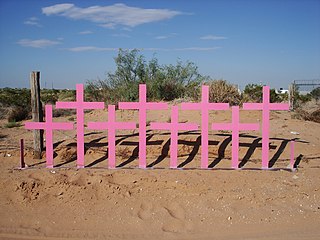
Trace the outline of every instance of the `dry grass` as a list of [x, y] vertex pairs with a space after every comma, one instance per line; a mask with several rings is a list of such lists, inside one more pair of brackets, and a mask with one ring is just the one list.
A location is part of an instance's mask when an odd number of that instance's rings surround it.
[[297, 109], [293, 115], [292, 117], [296, 119], [299, 119], [307, 121], [311, 121], [315, 122], [320, 123], [320, 109], [314, 110], [316, 111], [310, 112], [310, 113], [302, 109]]
[[239, 105], [241, 101], [241, 96], [238, 91], [238, 89], [233, 85], [226, 82], [228, 81], [222, 80], [215, 80], [207, 83], [205, 84], [209, 86], [209, 98], [210, 102], [221, 103], [228, 103], [231, 105]]

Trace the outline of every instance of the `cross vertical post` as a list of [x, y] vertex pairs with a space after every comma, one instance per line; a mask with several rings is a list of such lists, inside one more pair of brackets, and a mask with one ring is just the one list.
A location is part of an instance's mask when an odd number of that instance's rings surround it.
[[171, 132], [170, 147], [170, 168], [177, 168], [177, 164], [178, 146], [178, 131], [181, 130], [197, 130], [198, 128], [198, 124], [179, 123], [178, 116], [178, 106], [173, 106], [171, 110], [171, 123], [162, 123], [152, 122], [150, 125], [151, 129], [164, 130], [170, 130]]
[[163, 103], [147, 102], [146, 84], [140, 84], [139, 87], [139, 102], [119, 102], [119, 109], [138, 109], [139, 111], [139, 168], [146, 168], [146, 122], [147, 110], [162, 110], [167, 109], [167, 103]]
[[270, 90], [269, 86], [263, 86], [263, 99], [262, 103], [244, 103], [243, 105], [243, 109], [248, 110], [262, 110], [262, 169], [269, 169], [269, 141], [270, 115], [270, 111], [273, 110], [289, 110], [289, 104], [283, 103], [270, 103]]
[[294, 153], [294, 149], [295, 139], [294, 139], [290, 141], [290, 167], [292, 171], [295, 167], [294, 168], [295, 162]]
[[56, 108], [67, 109], [76, 109], [77, 121], [77, 125], [76, 123], [77, 129], [77, 167], [80, 168], [84, 168], [84, 110], [87, 109], [103, 109], [104, 107], [104, 102], [84, 102], [84, 89], [83, 84], [77, 84], [76, 87], [76, 102], [56, 102]]
[[250, 124], [252, 123], [246, 124], [240, 123], [239, 108], [239, 106], [232, 106], [232, 123], [213, 123], [212, 125], [212, 129], [215, 130], [232, 130], [232, 162], [231, 167], [235, 169], [239, 169], [239, 131], [242, 130], [258, 130], [259, 128], [259, 124]]
[[53, 130], [58, 130], [56, 129], [64, 130], [68, 130], [73, 129], [73, 124], [71, 123], [63, 123], [53, 122], [52, 119], [52, 105], [46, 105], [45, 108], [45, 122], [29, 122], [25, 123], [26, 130], [27, 129], [41, 129], [45, 130], [46, 142], [46, 167], [49, 168], [53, 168]]
[[200, 103], [182, 103], [181, 106], [182, 110], [200, 110], [201, 112], [201, 168], [204, 169], [208, 168], [208, 149], [209, 143], [208, 139], [209, 129], [209, 110], [226, 110], [230, 107], [228, 103], [210, 103], [209, 100], [209, 86], [202, 86], [202, 90], [201, 101]]
[[134, 129], [136, 126], [136, 124], [132, 122], [116, 122], [115, 105], [109, 105], [108, 108], [108, 122], [88, 122], [88, 128], [91, 129], [98, 129], [103, 130], [107, 129], [108, 131], [108, 169], [112, 169], [116, 168], [116, 159], [115, 155], [116, 151], [115, 146], [115, 138], [116, 130], [119, 129]]

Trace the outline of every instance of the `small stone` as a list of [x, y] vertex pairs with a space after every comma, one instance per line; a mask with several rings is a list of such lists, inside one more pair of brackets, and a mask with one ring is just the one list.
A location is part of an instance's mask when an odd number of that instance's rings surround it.
[[230, 215], [228, 218], [229, 221], [233, 219], [232, 218]]
[[296, 179], [300, 178], [296, 175], [295, 175], [291, 178]]

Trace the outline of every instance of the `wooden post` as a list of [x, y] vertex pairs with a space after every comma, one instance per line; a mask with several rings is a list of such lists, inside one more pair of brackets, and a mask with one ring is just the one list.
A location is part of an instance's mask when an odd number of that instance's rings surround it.
[[24, 153], [24, 140], [22, 139], [20, 139], [20, 169], [24, 169], [25, 168]]
[[[33, 122], [43, 122], [43, 113], [42, 106], [40, 98], [40, 72], [34, 71], [30, 73], [31, 98], [32, 118]], [[34, 159], [41, 159], [41, 153], [43, 149], [43, 130], [33, 130], [34, 151]]]

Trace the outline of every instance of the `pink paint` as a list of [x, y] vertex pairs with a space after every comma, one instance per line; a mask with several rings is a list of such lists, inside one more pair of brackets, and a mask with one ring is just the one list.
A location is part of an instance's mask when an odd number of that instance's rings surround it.
[[291, 140], [290, 143], [290, 168], [293, 169], [294, 169], [295, 160], [294, 155], [294, 148], [295, 140]]
[[112, 169], [116, 168], [116, 149], [115, 144], [116, 140], [115, 138], [117, 129], [135, 129], [136, 125], [135, 123], [131, 122], [116, 122], [115, 105], [109, 105], [108, 108], [108, 122], [88, 122], [88, 128], [91, 129], [99, 129], [103, 130], [107, 129], [108, 131], [108, 166], [111, 170]]
[[239, 106], [233, 106], [232, 109], [232, 123], [213, 123], [212, 125], [212, 129], [215, 130], [232, 130], [232, 168], [237, 169], [238, 169], [239, 161], [239, 131], [242, 130], [250, 130], [250, 131], [259, 129], [259, 124], [251, 124], [253, 123], [246, 124], [240, 123], [239, 110]]
[[243, 109], [248, 110], [262, 110], [262, 169], [267, 169], [270, 167], [268, 166], [269, 160], [269, 136], [270, 122], [269, 124], [270, 118], [270, 110], [289, 110], [289, 104], [283, 103], [270, 103], [270, 89], [268, 86], [264, 86], [263, 89], [263, 102], [261, 103], [244, 103], [243, 105]]
[[139, 87], [139, 102], [119, 102], [119, 109], [138, 109], [139, 111], [139, 168], [146, 168], [146, 120], [147, 110], [162, 110], [167, 109], [167, 103], [163, 103], [147, 102], [146, 84], [140, 84]]
[[170, 130], [171, 132], [170, 147], [170, 168], [177, 168], [177, 164], [178, 146], [178, 131], [181, 130], [197, 130], [198, 128], [198, 124], [179, 123], [178, 116], [178, 106], [172, 106], [171, 113], [171, 123], [154, 123], [156, 122], [151, 123], [151, 129], [166, 130]]
[[204, 169], [208, 168], [208, 148], [209, 120], [209, 110], [226, 110], [230, 107], [228, 103], [209, 103], [209, 86], [202, 86], [202, 93], [201, 102], [199, 103], [182, 103], [181, 106], [182, 110], [200, 110], [201, 112], [201, 123], [202, 121], [201, 128], [201, 168]]
[[46, 105], [45, 108], [45, 118], [46, 122], [29, 122], [25, 123], [26, 130], [27, 129], [42, 129], [46, 131], [46, 135], [45, 133], [46, 139], [46, 167], [49, 168], [53, 168], [53, 130], [68, 130], [73, 129], [73, 123], [67, 123], [53, 122], [52, 119], [52, 105]]
[[76, 123], [77, 129], [77, 167], [80, 168], [84, 168], [84, 110], [87, 109], [103, 109], [104, 107], [104, 103], [102, 102], [84, 102], [84, 91], [83, 84], [77, 84], [76, 87], [76, 102], [56, 102], [56, 108], [69, 109], [76, 109], [77, 119], [77, 125]]

